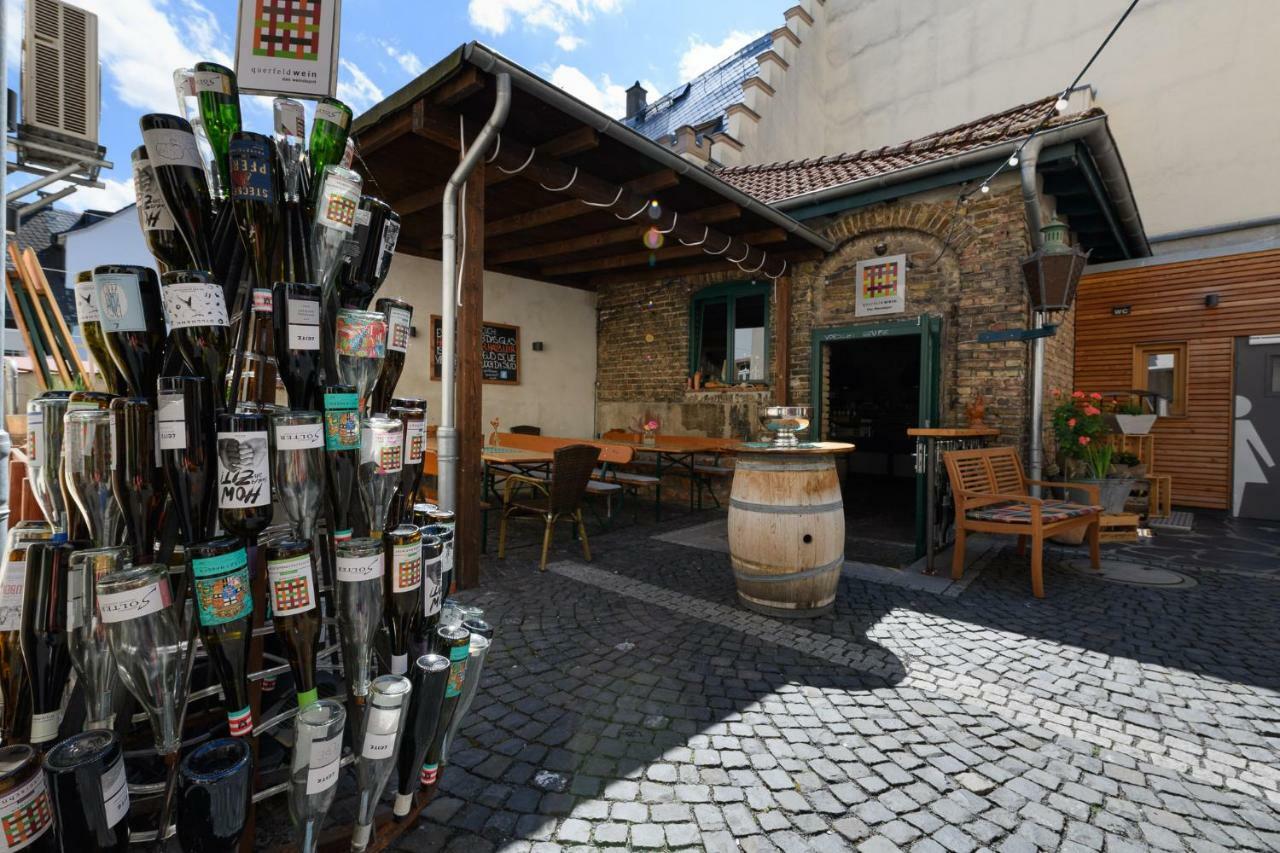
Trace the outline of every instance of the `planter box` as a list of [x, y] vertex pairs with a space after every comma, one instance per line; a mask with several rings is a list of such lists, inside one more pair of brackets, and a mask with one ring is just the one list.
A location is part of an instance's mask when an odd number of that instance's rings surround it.
[[1145, 435], [1149, 433], [1158, 416], [1154, 414], [1133, 415], [1125, 414], [1115, 414], [1113, 416], [1120, 431], [1128, 435]]

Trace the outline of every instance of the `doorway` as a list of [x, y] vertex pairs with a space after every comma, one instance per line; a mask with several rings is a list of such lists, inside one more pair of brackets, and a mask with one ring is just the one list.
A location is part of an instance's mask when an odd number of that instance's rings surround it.
[[1280, 335], [1237, 338], [1235, 360], [1235, 390], [1233, 404], [1233, 515], [1247, 518], [1280, 520], [1280, 437], [1280, 368]]

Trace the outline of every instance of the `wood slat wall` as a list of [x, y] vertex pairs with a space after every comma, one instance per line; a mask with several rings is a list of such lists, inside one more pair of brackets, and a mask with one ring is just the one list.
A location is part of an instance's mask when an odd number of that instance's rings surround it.
[[[1174, 502], [1186, 506], [1226, 509], [1230, 504], [1233, 366], [1235, 337], [1280, 333], [1280, 251], [1273, 250], [1099, 273], [1082, 277], [1078, 293], [1075, 333], [1075, 387], [1086, 390], [1115, 390], [1133, 387], [1133, 351], [1136, 343], [1185, 341], [1188, 345], [1187, 416], [1160, 419], [1156, 425], [1156, 471], [1172, 475]], [[1221, 300], [1216, 308], [1205, 307], [1205, 296], [1216, 292]], [[1128, 316], [1112, 316], [1113, 306], [1130, 305]]]

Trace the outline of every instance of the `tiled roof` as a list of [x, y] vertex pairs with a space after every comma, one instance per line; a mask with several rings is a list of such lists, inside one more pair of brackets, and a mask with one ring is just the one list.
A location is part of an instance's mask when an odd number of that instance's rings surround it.
[[[809, 193], [878, 176], [1020, 138], [1029, 134], [1052, 108], [1058, 96], [1054, 95], [894, 146], [804, 160], [717, 169], [717, 176], [733, 186], [767, 203], [773, 203]], [[1071, 123], [1103, 112], [1097, 108], [1086, 111], [1053, 116], [1045, 127]]]
[[[75, 226], [81, 219], [81, 214], [51, 207], [47, 207], [23, 218], [16, 232], [15, 242], [19, 249], [32, 248], [39, 256], [53, 245], [55, 236]], [[12, 270], [13, 266], [6, 253], [5, 263], [7, 269]], [[14, 219], [11, 211], [8, 227], [12, 228]]]
[[[681, 126], [690, 125], [705, 133], [723, 129], [724, 115], [727, 107], [742, 100], [742, 82], [759, 74], [759, 67], [755, 57], [772, 47], [772, 35], [764, 34], [712, 68], [648, 105], [642, 113], [636, 117], [623, 119], [622, 123], [651, 139], [656, 140], [671, 134]], [[701, 127], [709, 122], [716, 123], [704, 131]]]

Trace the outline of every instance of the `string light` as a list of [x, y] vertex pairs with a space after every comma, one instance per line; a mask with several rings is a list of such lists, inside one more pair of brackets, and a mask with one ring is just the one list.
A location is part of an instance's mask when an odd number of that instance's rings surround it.
[[1056, 101], [1054, 106], [1056, 112], [1060, 114], [1065, 113], [1069, 106], [1069, 100], [1065, 95], [1059, 97]]
[[1019, 163], [1019, 159], [1016, 153], [1009, 158], [1008, 163], [1010, 167], [1017, 167]]
[[984, 182], [981, 186], [980, 189], [983, 194], [989, 193], [990, 189], [988, 184]]

